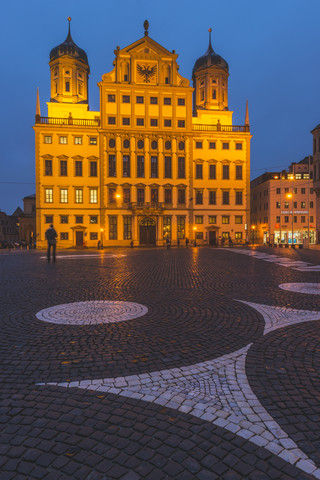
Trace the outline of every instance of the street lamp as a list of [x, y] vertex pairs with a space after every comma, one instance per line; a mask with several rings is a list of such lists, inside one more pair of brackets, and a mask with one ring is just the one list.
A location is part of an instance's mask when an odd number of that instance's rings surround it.
[[256, 226], [254, 225], [251, 226], [252, 234], [252, 245], [254, 245], [254, 233]]
[[102, 228], [100, 228], [101, 236], [101, 240], [100, 247], [102, 250], [103, 246], [103, 235], [104, 229]]
[[294, 243], [294, 237], [293, 239], [294, 233], [294, 208], [293, 195], [292, 193], [288, 193], [286, 196], [287, 198], [291, 198], [292, 200], [292, 239], [291, 248], [295, 248]]

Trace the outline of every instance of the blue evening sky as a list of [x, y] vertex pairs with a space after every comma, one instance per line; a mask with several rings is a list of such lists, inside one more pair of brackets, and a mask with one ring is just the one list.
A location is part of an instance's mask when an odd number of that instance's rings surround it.
[[213, 49], [229, 62], [229, 108], [234, 112], [233, 123], [244, 125], [245, 103], [248, 98], [252, 137], [251, 179], [267, 170], [280, 169], [312, 153], [312, 137], [309, 131], [320, 122], [320, 78], [319, 39], [320, 0], [204, 0], [196, 2], [192, 0], [119, 0], [115, 2], [104, 0], [15, 0], [2, 4], [0, 26], [1, 64], [1, 93], [0, 209], [11, 215], [18, 205], [22, 206], [22, 198], [35, 192], [34, 177], [34, 133], [32, 129], [35, 112], [37, 85], [40, 91], [41, 115], [47, 116], [46, 104], [50, 96], [49, 53], [52, 48], [65, 40], [68, 26], [67, 17], [72, 16], [71, 29], [73, 40], [87, 52], [91, 70], [89, 92], [90, 110], [99, 110], [99, 91], [97, 85], [103, 74], [111, 70], [116, 46], [124, 47], [143, 36], [143, 21], [149, 19], [149, 36], [170, 50], [176, 49], [181, 74], [190, 79], [194, 61], [206, 51], [208, 44], [208, 27], [213, 29]]

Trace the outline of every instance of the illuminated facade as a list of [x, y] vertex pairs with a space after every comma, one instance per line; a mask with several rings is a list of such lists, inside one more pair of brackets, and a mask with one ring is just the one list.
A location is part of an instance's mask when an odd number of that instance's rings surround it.
[[148, 22], [144, 22], [145, 32], [143, 37], [125, 48], [116, 47], [113, 71], [103, 75], [100, 84], [100, 112], [90, 112], [88, 104], [88, 77], [90, 72], [86, 53], [74, 43], [69, 32], [66, 40], [50, 52], [51, 86], [51, 98], [48, 104], [48, 117], [41, 117], [38, 98], [35, 127], [36, 145], [37, 247], [45, 247], [45, 231], [52, 222], [58, 233], [58, 247], [64, 248], [82, 245], [96, 247], [99, 241], [105, 246], [120, 245], [163, 245], [168, 237], [174, 245], [187, 239], [198, 243], [217, 244], [223, 238], [241, 242], [246, 240], [249, 217], [250, 139], [248, 109], [244, 126], [232, 125], [232, 113], [228, 108], [228, 63], [213, 51], [210, 38], [208, 51], [196, 61], [193, 71], [193, 89], [188, 80], [178, 73], [177, 53], [169, 51], [148, 36]]
[[292, 245], [292, 237], [294, 245], [307, 245], [310, 238], [310, 244], [316, 244], [316, 196], [312, 176], [312, 159], [307, 157], [300, 162], [291, 164], [288, 171], [276, 172], [267, 172], [253, 180], [251, 184], [251, 228], [250, 243], [289, 245]]

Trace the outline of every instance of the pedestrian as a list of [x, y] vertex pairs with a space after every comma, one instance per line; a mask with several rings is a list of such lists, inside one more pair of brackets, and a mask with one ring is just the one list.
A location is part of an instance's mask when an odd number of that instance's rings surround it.
[[131, 248], [134, 248], [134, 244], [133, 240], [131, 240], [130, 245]]
[[49, 263], [50, 261], [50, 253], [52, 247], [52, 258], [55, 263], [56, 259], [55, 254], [56, 247], [56, 243], [57, 233], [53, 226], [53, 224], [51, 224], [49, 228], [46, 230], [45, 235], [48, 244], [47, 253], [47, 259]]
[[99, 239], [97, 247], [98, 249], [98, 251], [101, 247], [101, 242]]
[[231, 237], [230, 235], [228, 240], [229, 242], [229, 247], [233, 247], [233, 243]]
[[189, 240], [186, 236], [185, 242], [186, 246], [186, 248], [188, 248]]
[[177, 243], [178, 249], [180, 246], [180, 238], [179, 240], [178, 238]]

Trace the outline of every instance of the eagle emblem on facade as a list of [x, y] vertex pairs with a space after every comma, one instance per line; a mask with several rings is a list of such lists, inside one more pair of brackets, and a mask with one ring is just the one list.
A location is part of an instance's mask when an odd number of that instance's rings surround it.
[[151, 78], [156, 74], [157, 67], [156, 65], [152, 66], [146, 65], [140, 66], [142, 65], [137, 65], [137, 68], [139, 75], [144, 77], [144, 81], [147, 83], [149, 83]]

